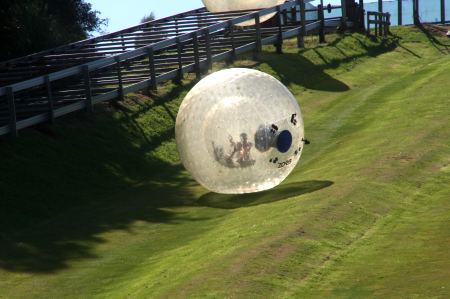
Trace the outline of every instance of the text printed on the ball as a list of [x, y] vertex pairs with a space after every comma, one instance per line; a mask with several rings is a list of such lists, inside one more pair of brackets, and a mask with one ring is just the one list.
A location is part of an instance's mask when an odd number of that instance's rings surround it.
[[288, 159], [290, 160], [280, 163], [278, 163], [278, 168], [282, 168], [287, 166], [292, 163], [292, 159]]

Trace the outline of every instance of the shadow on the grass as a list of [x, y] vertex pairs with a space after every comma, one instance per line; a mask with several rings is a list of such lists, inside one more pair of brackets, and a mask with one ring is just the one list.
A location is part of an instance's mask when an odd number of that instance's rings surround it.
[[276, 72], [282, 83], [288, 86], [290, 84], [295, 84], [309, 89], [333, 92], [341, 92], [348, 91], [349, 87], [344, 83], [334, 78], [325, 72], [323, 67], [319, 67], [301, 55], [288, 53], [287, 54], [283, 54], [281, 59], [267, 59], [266, 63]]
[[[325, 46], [329, 49], [335, 49], [340, 55], [330, 58], [326, 58], [322, 51], [323, 46], [319, 45], [314, 47], [299, 50], [299, 53], [286, 53], [282, 55], [270, 54], [266, 55], [264, 60], [277, 74], [280, 79], [285, 85], [294, 84], [310, 89], [332, 92], [344, 92], [350, 89], [348, 85], [328, 74], [325, 70], [337, 68], [343, 64], [351, 62], [364, 57], [376, 57], [382, 54], [393, 50], [399, 46], [399, 42], [394, 38], [384, 39], [380, 40], [374, 39], [375, 42], [368, 42], [367, 38], [361, 35], [352, 34], [354, 35], [342, 35]], [[344, 39], [351, 40], [365, 50], [358, 53], [346, 53], [340, 43]], [[323, 62], [321, 65], [316, 65], [302, 54], [309, 51], [313, 51]]]
[[434, 47], [443, 54], [450, 54], [450, 43], [444, 43], [440, 40], [434, 36], [432, 32], [422, 24], [418, 24], [417, 27], [427, 38]]
[[[4, 141], [0, 146], [0, 154], [3, 158], [0, 164], [0, 268], [13, 272], [49, 273], [67, 268], [70, 261], [96, 257], [92, 250], [104, 240], [99, 235], [107, 231], [127, 229], [133, 222], [140, 221], [151, 223], [176, 223], [192, 221], [181, 214], [163, 208], [170, 206], [184, 205], [190, 198], [191, 202], [196, 198], [189, 189], [195, 182], [184, 172], [181, 164], [161, 159], [155, 152], [159, 148], [164, 152], [172, 149], [174, 136], [173, 117], [180, 101], [170, 93], [167, 97], [160, 97], [152, 103], [134, 103], [129, 111], [123, 110], [110, 113], [99, 112], [92, 116], [81, 114], [60, 120], [54, 127], [45, 126], [45, 130], [28, 129], [21, 132], [21, 136], [15, 143]], [[158, 113], [147, 118], [139, 118], [145, 113]], [[100, 105], [96, 109], [112, 109], [107, 105]]]
[[278, 201], [317, 191], [331, 186], [334, 182], [328, 181], [311, 180], [311, 181], [298, 182], [282, 185], [270, 190], [257, 193], [243, 194], [219, 194], [210, 192], [202, 196], [197, 202], [199, 205], [223, 209], [233, 209], [254, 206]]
[[[174, 206], [190, 206], [194, 198], [184, 186], [190, 182], [176, 183], [174, 179], [167, 178], [172, 182], [168, 184], [160, 183], [151, 183], [141, 187], [132, 188], [108, 197], [98, 199], [98, 202], [85, 203], [78, 208], [69, 208], [45, 222], [36, 225], [18, 233], [5, 233], [0, 238], [0, 268], [15, 272], [42, 273], [51, 273], [68, 267], [68, 263], [73, 260], [88, 259], [97, 257], [91, 249], [105, 241], [99, 235], [104, 232], [116, 230], [128, 230], [131, 223], [138, 221], [150, 223], [167, 223], [174, 224], [206, 220], [206, 218], [190, 217], [166, 208]], [[189, 237], [195, 237], [194, 231]]]

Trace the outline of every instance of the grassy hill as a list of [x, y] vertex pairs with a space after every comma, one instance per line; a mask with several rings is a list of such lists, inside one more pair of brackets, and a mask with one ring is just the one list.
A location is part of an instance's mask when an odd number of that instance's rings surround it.
[[281, 79], [298, 98], [304, 114], [307, 138], [312, 141], [292, 175], [278, 188], [262, 193], [235, 196], [213, 194], [199, 186], [183, 169], [177, 157], [173, 128], [178, 105], [195, 82], [187, 78], [182, 88], [167, 83], [158, 94], [148, 97], [141, 94], [131, 95], [120, 107], [98, 106], [94, 116], [81, 114], [59, 121], [55, 126], [23, 131], [16, 142], [1, 141], [0, 149], [0, 298], [144, 298], [229, 297], [356, 298], [363, 297], [450, 298], [450, 74], [449, 43], [413, 28], [394, 28], [394, 36], [386, 40], [371, 40], [360, 34], [328, 37], [328, 45], [317, 45], [316, 39], [308, 38], [308, 49], [298, 51], [293, 40], [287, 43], [284, 55], [276, 55], [271, 47], [266, 48], [259, 63], [244, 57], [234, 65], [257, 68]]

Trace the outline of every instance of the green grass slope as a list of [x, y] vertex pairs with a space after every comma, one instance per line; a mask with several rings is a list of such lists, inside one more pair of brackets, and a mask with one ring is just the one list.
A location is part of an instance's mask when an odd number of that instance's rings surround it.
[[15, 143], [3, 141], [0, 148], [0, 298], [215, 298], [228, 297], [337, 298], [384, 297], [399, 298], [450, 298], [450, 60], [445, 42], [413, 28], [398, 28], [389, 40], [370, 40], [359, 34], [330, 38], [328, 45], [318, 45], [308, 37], [308, 48], [300, 51], [294, 48], [294, 41], [287, 43], [284, 55], [275, 55], [270, 47], [265, 50], [259, 63], [244, 59], [235, 65], [257, 68], [281, 79], [298, 98], [304, 114], [307, 137], [312, 141], [292, 175], [280, 186], [267, 192], [236, 196], [212, 194], [198, 185], [182, 168], [177, 158], [173, 128], [177, 108], [193, 82], [186, 80], [183, 88], [168, 84], [151, 99], [139, 94], [131, 96], [116, 110], [107, 105], [99, 106], [94, 116], [81, 114], [59, 122], [54, 126], [24, 131]]

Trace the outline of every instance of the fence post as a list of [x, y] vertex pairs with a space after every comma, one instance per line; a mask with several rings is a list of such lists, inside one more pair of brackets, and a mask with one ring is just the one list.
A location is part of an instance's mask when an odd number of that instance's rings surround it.
[[416, 4], [417, 16], [417, 20], [419, 24], [420, 22], [420, 4], [419, 0], [416, 0]]
[[124, 99], [123, 85], [123, 81], [121, 67], [121, 62], [120, 57], [115, 57], [117, 74], [118, 78], [119, 87], [118, 90], [119, 94], [118, 99], [119, 101], [123, 101]]
[[207, 27], [205, 30], [205, 44], [207, 60], [207, 68], [206, 73], [208, 69], [211, 70], [212, 68], [212, 55], [210, 41], [210, 35], [209, 30]]
[[379, 27], [378, 20], [378, 16], [375, 12], [375, 14], [373, 14], [374, 20], [374, 35], [377, 36], [378, 34], [378, 25]]
[[297, 7], [295, 4], [291, 9], [291, 14], [293, 23], [296, 23], [297, 21]]
[[179, 19], [175, 18], [175, 24], [176, 34], [178, 37], [179, 33], [179, 27], [178, 20]]
[[378, 36], [381, 37], [383, 36], [384, 29], [384, 25], [383, 21], [384, 17], [383, 15], [379, 13], [377, 16], [378, 20], [376, 21], [379, 23], [378, 28]]
[[260, 18], [259, 13], [255, 13], [254, 16], [255, 20], [256, 38], [256, 44], [254, 54], [254, 60], [258, 60], [259, 58], [260, 53], [262, 52], [261, 29]]
[[364, 32], [365, 31], [364, 14], [365, 13], [364, 6], [364, 0], [359, 0], [358, 14], [359, 28], [362, 31], [360, 32]]
[[182, 47], [179, 36], [176, 38], [177, 48], [178, 67], [178, 73], [176, 81], [177, 84], [181, 84], [183, 79], [183, 74], [182, 55]]
[[51, 82], [48, 74], [45, 77], [45, 82], [47, 93], [47, 97], [49, 113], [49, 123], [52, 124], [54, 123], [54, 117], [55, 119], [54, 112], [54, 108], [52, 91]]
[[402, 0], [398, 0], [398, 24], [399, 26], [402, 25]]
[[320, 4], [317, 6], [318, 10], [318, 14], [320, 22], [319, 33], [319, 43], [323, 43], [327, 42], [325, 40], [324, 28], [325, 26], [324, 13], [323, 6]]
[[281, 10], [280, 6], [277, 7], [278, 25], [278, 34], [276, 46], [276, 53], [278, 54], [282, 54], [283, 52], [282, 48], [283, 48], [282, 22], [281, 15]]
[[444, 19], [446, 19], [445, 4], [445, 0], [441, 0], [440, 2], [441, 12], [441, 23], [444, 24], [445, 24], [446, 20]]
[[194, 67], [197, 79], [199, 79], [201, 78], [200, 59], [199, 48], [199, 44], [197, 32], [195, 32], [191, 35], [193, 35], [193, 39], [194, 55]]
[[231, 50], [231, 57], [229, 61], [229, 63], [231, 63], [235, 60], [236, 56], [236, 47], [235, 42], [234, 27], [233, 22], [231, 19], [228, 23], [230, 32], [231, 44], [232, 49]]
[[119, 36], [121, 37], [122, 51], [124, 51], [125, 53], [126, 50], [124, 36], [123, 35]]
[[84, 81], [85, 88], [86, 104], [86, 112], [91, 113], [93, 112], [92, 93], [91, 86], [90, 74], [89, 71], [89, 67], [88, 65], [84, 65], [83, 67]]
[[380, 26], [379, 27], [380, 32], [379, 36], [382, 37], [384, 37], [385, 28], [385, 24], [384, 19], [385, 21], [385, 16], [382, 14], [380, 14], [379, 17]]
[[287, 25], [289, 20], [288, 19], [287, 10], [285, 9], [283, 9], [282, 13], [283, 19], [283, 23], [286, 27]]
[[383, 23], [382, 25], [383, 19], [383, 15], [379, 15], [383, 13], [383, 2], [382, 0], [378, 0], [378, 13], [379, 11], [378, 20], [377, 20], [380, 24], [378, 26], [379, 32], [378, 36], [383, 36]]
[[369, 12], [367, 12], [367, 36], [370, 36], [370, 32], [371, 28], [370, 23], [370, 17], [371, 13]]
[[419, 4], [418, 0], [413, 0], [413, 13], [414, 25], [418, 25], [420, 24], [419, 15]]
[[341, 0], [341, 7], [342, 13], [342, 17], [345, 23], [347, 20], [347, 14], [346, 7], [347, 9], [346, 4], [346, 0]]
[[9, 121], [10, 135], [13, 139], [16, 139], [18, 135], [17, 130], [17, 120], [15, 102], [14, 92], [12, 87], [6, 87], [6, 94], [9, 110], [10, 117]]
[[390, 15], [391, 17], [390, 13], [386, 13], [386, 17], [385, 30], [385, 37], [387, 37], [389, 35], [390, 31], [390, 18], [391, 20]]
[[150, 87], [152, 91], [157, 91], [156, 72], [154, 56], [154, 51], [153, 47], [151, 47], [147, 49], [147, 51], [149, 58], [148, 57], [149, 66], [151, 81], [151, 85]]
[[304, 0], [298, 0], [300, 7], [301, 27], [299, 34], [297, 38], [297, 44], [298, 48], [305, 48], [304, 39], [306, 35], [306, 19], [305, 4]]

